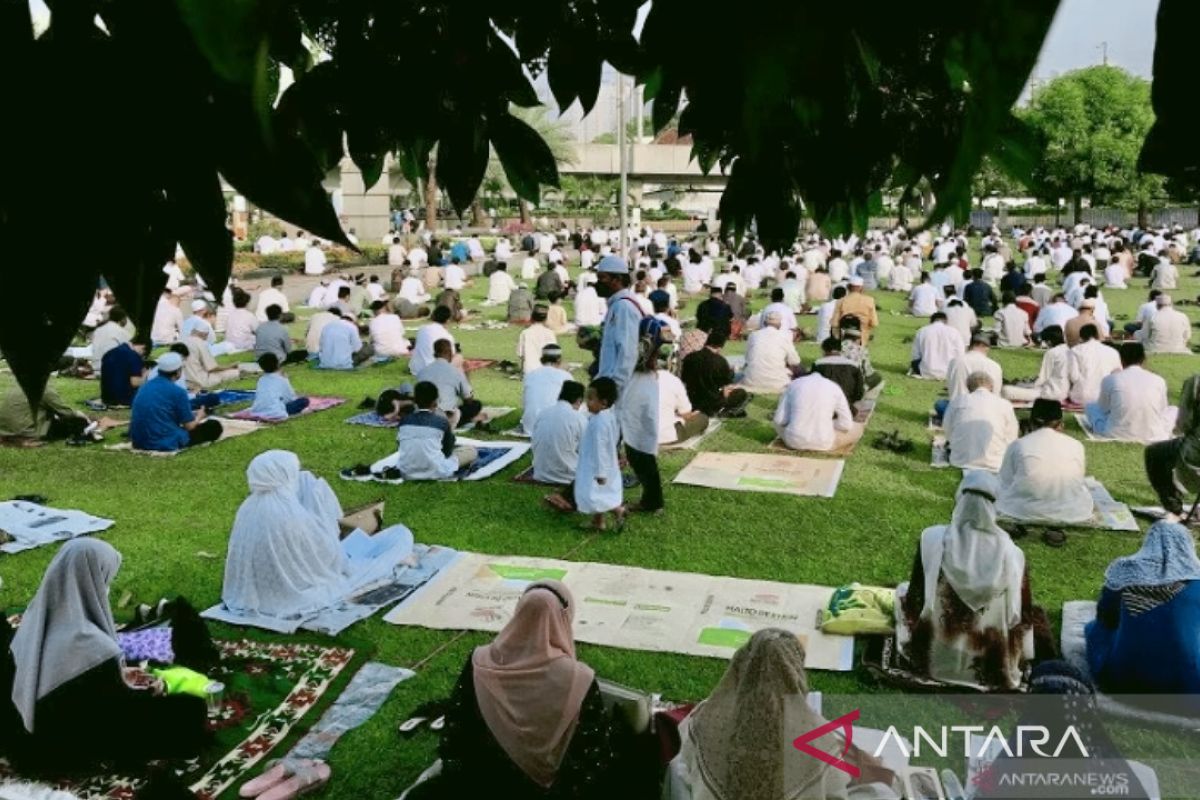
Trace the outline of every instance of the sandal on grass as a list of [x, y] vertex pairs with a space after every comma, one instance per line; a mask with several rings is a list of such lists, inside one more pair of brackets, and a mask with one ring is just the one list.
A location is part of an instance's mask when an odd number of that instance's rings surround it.
[[298, 760], [284, 759], [274, 763], [261, 775], [245, 784], [239, 791], [240, 798], [259, 798], [259, 800], [290, 800], [322, 787], [329, 781], [331, 774], [330, 767], [323, 762], [315, 760]]
[[346, 468], [339, 472], [339, 476], [346, 480], [363, 482], [372, 480], [373, 476], [369, 465], [363, 464], [359, 464], [352, 467]]

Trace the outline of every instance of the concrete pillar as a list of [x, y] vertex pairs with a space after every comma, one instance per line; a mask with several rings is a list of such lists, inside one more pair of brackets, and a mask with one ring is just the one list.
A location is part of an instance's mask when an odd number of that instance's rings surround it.
[[362, 173], [347, 156], [340, 163], [342, 203], [341, 220], [347, 230], [353, 229], [360, 242], [366, 244], [379, 243], [390, 228], [390, 194], [387, 173], [389, 159], [385, 161], [384, 176], [370, 189], [365, 188]]

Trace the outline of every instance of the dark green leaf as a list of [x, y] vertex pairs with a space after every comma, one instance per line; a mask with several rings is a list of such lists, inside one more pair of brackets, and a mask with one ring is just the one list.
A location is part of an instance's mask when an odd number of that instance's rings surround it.
[[512, 188], [521, 197], [537, 205], [540, 199], [540, 186], [545, 185], [558, 186], [557, 166], [552, 151], [533, 128], [511, 115], [505, 115], [490, 121], [488, 131], [490, 139]]
[[487, 167], [489, 155], [488, 139], [482, 121], [462, 119], [451, 123], [447, 132], [438, 143], [437, 174], [438, 183], [446, 192], [455, 210], [461, 215], [474, 199]]

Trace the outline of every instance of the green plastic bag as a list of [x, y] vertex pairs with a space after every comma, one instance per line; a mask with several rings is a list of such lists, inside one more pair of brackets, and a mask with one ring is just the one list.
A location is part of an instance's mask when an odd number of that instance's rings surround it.
[[171, 667], [163, 669], [152, 670], [153, 675], [163, 681], [168, 695], [183, 694], [190, 695], [205, 699], [207, 695], [207, 688], [211, 681], [207, 676], [184, 667]]
[[895, 589], [866, 586], [855, 583], [836, 588], [827, 607], [820, 612], [820, 627], [823, 633], [846, 635], [866, 634], [871, 635], [886, 635], [894, 632]]

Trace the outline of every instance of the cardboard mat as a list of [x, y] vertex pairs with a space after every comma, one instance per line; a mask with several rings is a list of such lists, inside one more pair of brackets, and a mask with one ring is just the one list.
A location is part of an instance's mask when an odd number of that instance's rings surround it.
[[578, 641], [621, 648], [722, 658], [729, 658], [757, 629], [779, 626], [794, 633], [804, 642], [808, 668], [848, 672], [853, 666], [853, 637], [823, 634], [817, 627], [818, 611], [828, 603], [833, 588], [655, 570], [595, 563], [463, 553], [458, 561], [384, 617], [388, 623], [437, 629], [499, 631], [509, 619], [526, 586], [538, 580], [553, 579], [565, 582], [576, 599], [575, 636]]
[[845, 465], [843, 460], [825, 458], [808, 458], [786, 455], [743, 453], [701, 452], [675, 477], [674, 483], [726, 490], [790, 494], [797, 496], [834, 497]]
[[[216, 441], [219, 442], [253, 433], [265, 427], [255, 421], [234, 419], [226, 417], [209, 417], [221, 422], [223, 428], [221, 437]], [[211, 442], [174, 451], [156, 451], [135, 449], [130, 441], [125, 441], [118, 444], [106, 445], [104, 449], [111, 451], [123, 451], [155, 457], [172, 457], [184, 452], [189, 452], [209, 446], [217, 442]]]
[[687, 450], [694, 450], [698, 449], [699, 444], [722, 427], [723, 420], [719, 418], [711, 418], [707, 427], [704, 431], [686, 440], [660, 445], [660, 450], [664, 451]]

